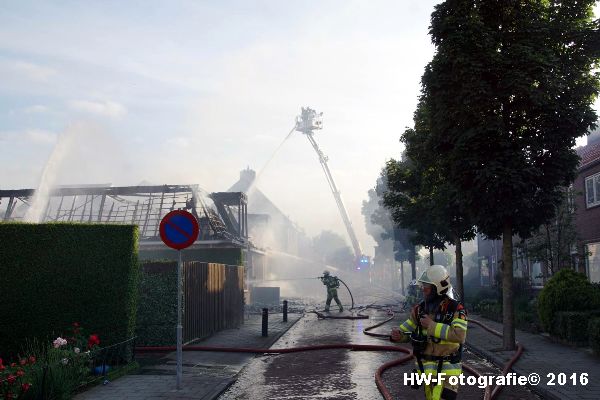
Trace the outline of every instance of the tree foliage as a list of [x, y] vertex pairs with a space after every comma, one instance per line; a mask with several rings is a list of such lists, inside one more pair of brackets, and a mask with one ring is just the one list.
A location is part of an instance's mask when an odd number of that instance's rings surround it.
[[445, 249], [444, 241], [439, 233], [443, 228], [438, 218], [436, 219], [434, 204], [429, 194], [418, 164], [409, 159], [398, 161], [392, 159], [386, 163], [386, 175], [388, 182], [388, 189], [384, 195], [384, 204], [390, 211], [395, 222], [402, 227], [412, 230], [411, 241], [417, 245], [422, 245], [430, 249]]
[[462, 261], [461, 241], [472, 239], [476, 233], [467, 210], [461, 201], [461, 196], [453, 182], [445, 179], [439, 157], [434, 157], [428, 147], [430, 143], [431, 126], [436, 122], [431, 120], [426, 98], [422, 97], [414, 116], [414, 128], [406, 129], [400, 139], [405, 145], [405, 156], [402, 161], [390, 160], [386, 166], [389, 189], [385, 198], [386, 204], [391, 210], [395, 220], [403, 226], [407, 226], [415, 231], [414, 239], [417, 243], [428, 247], [430, 252], [430, 265], [434, 263], [435, 258], [433, 254], [434, 249], [444, 250], [446, 243], [456, 245], [457, 290], [462, 298], [463, 294]]
[[420, 146], [429, 154], [439, 155], [436, 162], [443, 181], [451, 183], [465, 208], [480, 231], [490, 238], [503, 236], [503, 281], [504, 345], [506, 349], [514, 348], [514, 318], [512, 298], [512, 234], [527, 237], [543, 223], [552, 219], [561, 198], [561, 189], [574, 179], [578, 158], [573, 148], [577, 137], [584, 135], [595, 123], [597, 117], [592, 105], [599, 88], [599, 74], [592, 72], [597, 65], [598, 55], [593, 45], [597, 40], [597, 22], [592, 21], [593, 1], [518, 1], [448, 0], [436, 6], [432, 15], [430, 31], [436, 51], [423, 76], [421, 103], [426, 104], [428, 133]]
[[325, 264], [331, 265], [344, 270], [350, 269], [354, 264], [354, 256], [351, 248], [347, 244], [346, 240], [340, 235], [332, 231], [324, 230], [322, 232], [313, 238], [313, 247], [316, 253]]
[[577, 137], [584, 135], [597, 119], [592, 105], [598, 90], [598, 75], [591, 72], [596, 61], [581, 43], [594, 26], [590, 18], [593, 1], [563, 2], [529, 1], [514, 1], [498, 2], [461, 0], [445, 2], [437, 6], [432, 16], [431, 34], [438, 51], [423, 76], [423, 97], [428, 106], [432, 123], [428, 150], [440, 155], [446, 178], [451, 178], [458, 186], [481, 231], [491, 238], [502, 234], [504, 225], [509, 221], [513, 232], [525, 237], [543, 223], [552, 218], [555, 207], [560, 201], [562, 188], [574, 179], [578, 158], [573, 148]]
[[571, 252], [572, 246], [577, 242], [577, 233], [574, 221], [573, 207], [571, 203], [571, 191], [564, 191], [561, 203], [557, 207], [554, 218], [546, 222], [535, 231], [530, 238], [524, 239], [517, 246], [521, 248], [528, 258], [532, 260], [543, 262], [548, 269], [547, 273], [544, 273], [544, 279], [548, 275], [552, 275], [560, 269], [571, 267]]
[[393, 219], [389, 209], [384, 206], [384, 195], [388, 191], [387, 178], [383, 169], [381, 175], [377, 181], [376, 187], [368, 192], [369, 200], [363, 201], [362, 212], [365, 218], [366, 231], [373, 237], [379, 247], [384, 249], [391, 245], [395, 261], [402, 263], [407, 262], [411, 263], [413, 271], [415, 270], [415, 262], [418, 257], [416, 247], [412, 241], [413, 232], [405, 228], [400, 227]]

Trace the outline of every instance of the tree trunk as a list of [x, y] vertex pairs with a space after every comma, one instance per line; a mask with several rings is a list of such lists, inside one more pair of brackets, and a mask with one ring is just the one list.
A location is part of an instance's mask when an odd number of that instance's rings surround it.
[[411, 278], [412, 280], [416, 280], [416, 246], [413, 246], [411, 251], [410, 254], [411, 275], [412, 276]]
[[433, 255], [434, 249], [432, 245], [430, 248], [429, 246], [430, 266], [433, 265], [434, 265], [434, 253]]
[[455, 245], [456, 249], [455, 253], [456, 259], [456, 289], [458, 293], [459, 299], [460, 301], [464, 301], [464, 293], [463, 270], [463, 257], [460, 237], [455, 237]]
[[400, 267], [401, 287], [401, 291], [402, 295], [405, 295], [405, 291], [404, 272], [404, 268], [403, 261], [400, 262]]
[[562, 253], [563, 245], [561, 235], [561, 216], [560, 212], [558, 218], [557, 216], [556, 229], [556, 241], [555, 239], [556, 247], [556, 261], [557, 271], [558, 271], [563, 268], [562, 263]]
[[546, 231], [547, 237], [547, 245], [548, 257], [550, 264], [550, 271], [552, 275], [553, 275], [555, 271], [554, 266], [554, 257], [552, 249], [552, 244], [550, 236], [550, 232], [548, 224], [545, 224]]
[[512, 224], [508, 221], [504, 223], [503, 232], [503, 264], [502, 277], [503, 311], [503, 350], [515, 350], [515, 333], [514, 318], [513, 285], [512, 235]]

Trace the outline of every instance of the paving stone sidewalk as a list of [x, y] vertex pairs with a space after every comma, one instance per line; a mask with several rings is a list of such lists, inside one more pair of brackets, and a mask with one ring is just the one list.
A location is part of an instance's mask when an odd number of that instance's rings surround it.
[[[176, 400], [211, 400], [216, 398], [235, 382], [238, 374], [247, 363], [257, 355], [246, 353], [199, 352], [183, 352], [182, 390], [176, 390], [176, 352], [165, 355], [157, 364], [145, 365], [136, 373], [124, 376], [105, 385], [99, 385], [75, 396], [75, 400], [118, 400], [122, 399], [141, 400]], [[269, 337], [262, 337], [262, 315], [250, 315], [241, 328], [224, 330], [197, 344], [204, 346], [246, 348], [269, 348], [290, 328], [301, 318], [302, 314], [288, 314], [288, 322], [283, 323], [281, 314], [270, 314], [269, 319]]]
[[[545, 399], [574, 399], [595, 400], [600, 399], [600, 358], [594, 356], [584, 349], [564, 345], [553, 342], [548, 337], [516, 330], [516, 340], [524, 346], [525, 351], [513, 367], [513, 371], [519, 375], [528, 376], [532, 373], [538, 373], [542, 382], [538, 385], [529, 387]], [[503, 366], [515, 353], [502, 351], [502, 339], [491, 334], [471, 322], [467, 336], [467, 345], [470, 349], [491, 361]], [[474, 319], [501, 333], [503, 324], [488, 320], [477, 315], [469, 315]], [[566, 384], [562, 386], [557, 383], [558, 379], [554, 380], [555, 385], [548, 385], [550, 373], [556, 376], [561, 373], [567, 374]], [[588, 374], [588, 383], [584, 386], [580, 383], [579, 378], [583, 372]], [[573, 384], [571, 377], [575, 373], [577, 377], [577, 384]]]

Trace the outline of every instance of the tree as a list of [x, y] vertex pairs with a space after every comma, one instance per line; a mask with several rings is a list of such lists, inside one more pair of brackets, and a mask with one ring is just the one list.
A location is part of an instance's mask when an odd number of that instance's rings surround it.
[[[402, 274], [404, 273], [403, 268], [403, 262], [408, 262], [411, 267], [411, 279], [416, 281], [416, 263], [420, 258], [419, 254], [420, 246], [416, 246], [413, 242], [414, 232], [408, 229], [397, 226], [394, 229], [394, 249], [396, 256], [396, 260], [401, 263]], [[405, 285], [403, 283], [403, 291]]]
[[574, 179], [578, 158], [574, 151], [575, 139], [594, 127], [597, 117], [592, 105], [599, 89], [599, 76], [591, 72], [599, 60], [592, 44], [597, 40], [597, 24], [591, 20], [594, 1], [588, 0], [559, 2], [542, 0], [493, 2], [480, 0], [448, 0], [436, 6], [431, 18], [430, 34], [437, 50], [422, 79], [422, 102], [427, 104], [430, 131], [425, 147], [430, 154], [439, 154], [440, 171], [446, 181], [453, 182], [479, 230], [490, 238], [503, 237], [503, 345], [506, 350], [514, 348], [514, 317], [512, 297], [513, 266], [512, 257], [512, 236], [527, 237], [546, 221], [551, 220], [561, 197], [561, 187], [566, 186]]
[[[391, 245], [393, 248], [393, 241], [394, 237], [393, 233], [394, 229], [394, 224], [388, 210], [381, 206], [382, 199], [379, 198], [376, 189], [370, 189], [368, 192], [368, 200], [363, 201], [361, 211], [365, 219], [365, 227], [368, 234], [373, 238], [380, 249], [387, 248]], [[377, 185], [381, 184], [379, 178]]]
[[380, 176], [377, 181], [375, 188], [369, 191], [369, 200], [363, 203], [362, 213], [365, 216], [367, 232], [372, 236], [378, 244], [382, 241], [393, 240], [394, 252], [395, 260], [402, 264], [406, 261], [410, 263], [412, 267], [412, 279], [415, 279], [415, 264], [418, 257], [417, 250], [412, 242], [413, 232], [398, 225], [393, 219], [389, 209], [384, 205], [384, 197], [388, 189], [386, 172], [384, 167], [381, 172]]
[[331, 231], [325, 230], [313, 238], [313, 247], [316, 254], [320, 256], [321, 260], [326, 264], [331, 265], [343, 270], [351, 269], [354, 264], [355, 258], [351, 249], [347, 244], [344, 238], [340, 235]]
[[542, 270], [544, 281], [545, 283], [550, 275], [554, 275], [560, 269], [571, 267], [571, 251], [572, 247], [577, 241], [577, 232], [574, 223], [574, 218], [572, 200], [572, 192], [569, 188], [564, 190], [562, 199], [555, 211], [555, 218], [544, 223], [530, 238], [524, 239], [518, 245], [529, 259], [542, 262], [545, 266]]
[[388, 163], [387, 168], [390, 189], [387, 200], [389, 206], [395, 210], [394, 218], [416, 231], [415, 240], [429, 248], [431, 265], [435, 264], [433, 249], [445, 249], [445, 243], [454, 245], [456, 250], [456, 288], [460, 297], [464, 298], [462, 252], [461, 241], [474, 239], [475, 231], [468, 210], [461, 201], [461, 195], [454, 183], [446, 179], [442, 170], [443, 166], [439, 161], [439, 157], [432, 157], [428, 147], [430, 140], [431, 125], [436, 122], [431, 119], [426, 97], [422, 96], [414, 115], [414, 129], [406, 129], [400, 139], [405, 145], [405, 158], [401, 164], [393, 160]]
[[412, 230], [411, 240], [414, 245], [423, 245], [429, 249], [430, 257], [430, 264], [433, 265], [433, 249], [445, 249], [444, 242], [439, 233], [445, 228], [435, 213], [435, 204], [429, 193], [428, 183], [419, 163], [408, 159], [397, 161], [393, 159], [387, 162], [385, 167], [388, 189], [384, 194], [384, 204], [390, 211], [394, 221], [400, 226]]
[[385, 249], [391, 244], [393, 247], [394, 260], [400, 263], [400, 275], [401, 281], [400, 285], [403, 291], [405, 286], [404, 277], [404, 262], [410, 262], [412, 269], [412, 279], [416, 279], [416, 250], [415, 246], [411, 241], [412, 234], [409, 230], [399, 227], [393, 220], [389, 210], [383, 205], [383, 197], [387, 189], [387, 182], [384, 169], [378, 179], [374, 189], [369, 190], [368, 195], [368, 200], [363, 201], [362, 212], [365, 218], [366, 231], [373, 237], [376, 242], [378, 247]]

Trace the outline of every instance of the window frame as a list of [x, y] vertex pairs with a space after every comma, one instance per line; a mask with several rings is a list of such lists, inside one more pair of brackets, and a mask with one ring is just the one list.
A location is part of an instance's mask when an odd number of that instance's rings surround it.
[[[584, 182], [585, 204], [587, 209], [595, 207], [600, 206], [600, 190], [595, 190], [600, 188], [600, 172], [591, 175], [584, 178]], [[588, 182], [591, 182], [592, 190], [594, 197], [594, 201], [591, 203], [588, 202]]]

